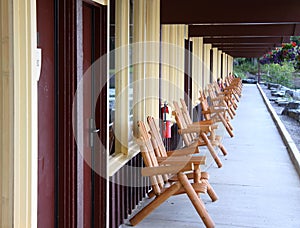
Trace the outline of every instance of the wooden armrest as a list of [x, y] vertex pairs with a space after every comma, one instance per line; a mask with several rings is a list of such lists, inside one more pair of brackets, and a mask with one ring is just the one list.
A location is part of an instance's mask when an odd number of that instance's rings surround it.
[[216, 130], [218, 127], [218, 125], [213, 125], [211, 126], [212, 130]]
[[199, 151], [197, 146], [195, 147], [189, 147], [176, 150], [168, 151], [166, 152], [168, 156], [179, 156], [188, 155], [196, 153], [200, 152]]
[[167, 174], [175, 174], [180, 172], [189, 171], [193, 170], [194, 168], [192, 163], [188, 163], [190, 164], [176, 165], [162, 166], [152, 167], [148, 167], [142, 168], [141, 173], [144, 176], [151, 176]]
[[211, 113], [210, 109], [205, 111], [203, 110], [200, 112], [203, 114], [211, 114]]
[[225, 89], [224, 90], [223, 92], [219, 92], [218, 95], [221, 96], [227, 96], [231, 94], [231, 91], [229, 91]]
[[197, 133], [211, 131], [211, 126], [209, 125], [190, 125], [185, 129], [179, 129], [178, 132], [180, 134], [193, 133]]
[[160, 165], [184, 165], [192, 163], [192, 164], [197, 165], [204, 165], [206, 161], [206, 156], [194, 156], [189, 155], [185, 156], [180, 156], [162, 157], [157, 157], [157, 160]]
[[224, 100], [224, 96], [217, 96], [219, 97], [211, 98], [209, 98], [213, 101], [217, 101]]
[[213, 104], [212, 109], [218, 109], [222, 108], [227, 109], [227, 103], [223, 103], [225, 102], [225, 98], [224, 100], [219, 100], [224, 102], [217, 104], [219, 105], [214, 105]]
[[207, 126], [202, 128], [204, 129], [208, 126], [213, 124], [215, 123], [211, 120], [200, 120], [202, 121], [194, 122], [190, 125], [195, 126], [193, 125], [198, 126]]
[[218, 113], [225, 112], [227, 108], [224, 106], [219, 106], [215, 108], [214, 107], [211, 109], [211, 113], [215, 113], [213, 114]]

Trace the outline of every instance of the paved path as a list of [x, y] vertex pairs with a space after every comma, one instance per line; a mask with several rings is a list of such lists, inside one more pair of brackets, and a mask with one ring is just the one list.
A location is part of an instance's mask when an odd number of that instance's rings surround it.
[[[206, 205], [207, 210], [215, 222], [217, 227], [245, 227], [296, 228], [300, 227], [300, 179], [290, 159], [286, 148], [255, 84], [243, 86], [243, 96], [239, 104], [236, 117], [232, 122], [234, 128], [235, 138], [230, 138], [225, 134], [223, 143], [227, 149], [229, 153], [226, 157], [222, 156], [223, 167], [219, 169], [214, 164], [209, 167], [208, 171], [210, 174], [210, 182], [219, 196], [219, 200], [213, 203], [209, 199], [205, 194], [201, 196]], [[141, 228], [160, 228], [205, 227], [198, 216], [186, 195], [172, 197], [153, 212], [136, 227]]]

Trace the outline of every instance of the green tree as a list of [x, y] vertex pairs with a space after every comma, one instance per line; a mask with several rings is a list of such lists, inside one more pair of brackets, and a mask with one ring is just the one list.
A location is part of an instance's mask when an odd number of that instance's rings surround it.
[[275, 83], [283, 85], [287, 87], [291, 87], [293, 84], [293, 75], [295, 71], [295, 70], [292, 63], [286, 62], [285, 62], [280, 65], [278, 64], [266, 64], [261, 66], [262, 80], [263, 80], [267, 82]]
[[244, 78], [246, 78], [247, 73], [249, 73], [255, 75], [257, 74], [258, 70], [258, 65], [256, 59], [250, 58], [236, 58], [234, 62], [234, 69], [233, 67], [234, 74], [243, 79]]

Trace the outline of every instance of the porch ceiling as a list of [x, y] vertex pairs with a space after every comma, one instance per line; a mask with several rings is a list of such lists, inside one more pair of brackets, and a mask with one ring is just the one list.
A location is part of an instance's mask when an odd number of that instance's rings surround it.
[[209, 43], [230, 55], [234, 57], [259, 57], [285, 42], [289, 42], [289, 37], [300, 35], [300, 1], [294, 0], [263, 0], [254, 0], [246, 2], [242, 2], [239, 0], [230, 0], [226, 1], [222, 0], [208, 1], [190, 0], [186, 1], [178, 0], [161, 0], [161, 24], [189, 24], [189, 37], [204, 37], [204, 43]]

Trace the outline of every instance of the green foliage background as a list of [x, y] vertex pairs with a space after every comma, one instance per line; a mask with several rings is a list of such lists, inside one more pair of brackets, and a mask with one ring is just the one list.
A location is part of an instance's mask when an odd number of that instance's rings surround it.
[[[295, 85], [293, 84], [296, 77], [299, 77], [299, 70], [296, 70], [291, 62], [283, 62], [281, 65], [272, 63], [273, 64], [266, 64], [258, 66], [258, 59], [252, 58], [234, 58], [234, 64], [233, 73], [237, 76], [243, 79], [249, 74], [256, 76], [259, 70], [258, 67], [260, 67], [261, 80], [265, 82], [275, 83], [283, 85], [287, 87], [294, 87]], [[294, 36], [289, 39], [294, 42], [299, 46], [300, 44], [300, 36]]]

